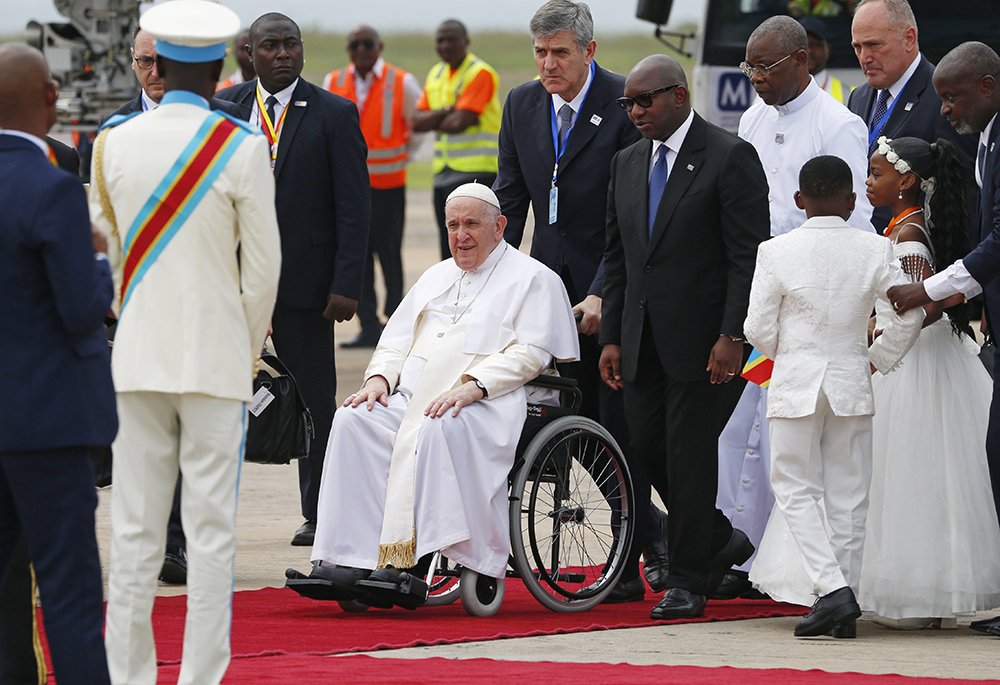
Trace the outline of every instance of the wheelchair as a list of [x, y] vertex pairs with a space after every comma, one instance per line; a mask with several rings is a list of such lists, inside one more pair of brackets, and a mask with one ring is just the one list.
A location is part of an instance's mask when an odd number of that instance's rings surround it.
[[[548, 609], [558, 612], [583, 612], [602, 602], [619, 580], [634, 532], [635, 504], [629, 470], [616, 440], [599, 423], [578, 415], [583, 397], [574, 379], [544, 374], [529, 383], [529, 388], [552, 391], [559, 396], [558, 405], [528, 403], [528, 413], [509, 476], [510, 567], [501, 578], [487, 577], [457, 565], [439, 553], [435, 554], [425, 578], [429, 593], [423, 606], [442, 606], [460, 599], [466, 612], [474, 616], [492, 616], [502, 603], [506, 578], [520, 578], [532, 596]], [[370, 607], [360, 601], [337, 601], [345, 611], [365, 611]], [[300, 581], [291, 579], [285, 585], [295, 590]]]

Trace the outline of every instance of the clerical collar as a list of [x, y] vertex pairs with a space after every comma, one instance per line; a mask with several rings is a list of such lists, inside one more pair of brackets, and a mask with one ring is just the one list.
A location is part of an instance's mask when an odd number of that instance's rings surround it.
[[265, 103], [269, 96], [274, 96], [282, 108], [286, 107], [291, 99], [293, 93], [299, 81], [298, 76], [289, 86], [276, 93], [269, 93], [258, 78], [257, 84], [261, 93], [261, 98]]
[[496, 265], [507, 249], [508, 244], [502, 237], [500, 241], [494, 248], [484, 262], [478, 267], [468, 271], [464, 271], [464, 273], [480, 273], [488, 269], [492, 269]]
[[797, 96], [786, 103], [779, 105], [774, 105], [775, 110], [782, 114], [794, 113], [804, 108], [814, 100], [819, 95], [822, 90], [816, 82], [814, 78], [810, 76], [809, 83], [803, 91]]

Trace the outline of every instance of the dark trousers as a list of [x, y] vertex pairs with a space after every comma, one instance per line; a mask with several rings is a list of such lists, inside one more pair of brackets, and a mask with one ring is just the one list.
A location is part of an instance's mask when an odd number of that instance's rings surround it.
[[580, 414], [598, 422], [608, 430], [621, 448], [631, 476], [636, 511], [633, 520], [635, 527], [631, 550], [626, 555], [622, 580], [633, 580], [639, 576], [638, 560], [643, 548], [661, 535], [654, 506], [650, 501], [651, 487], [644, 471], [636, 460], [625, 415], [624, 393], [612, 389], [604, 383], [600, 376], [599, 362], [602, 348], [596, 341], [596, 336], [580, 335], [581, 361], [559, 365], [560, 375], [576, 379], [583, 396]]
[[718, 475], [718, 437], [740, 396], [742, 384], [735, 382], [713, 386], [707, 379], [691, 382], [678, 382], [665, 371], [657, 353], [648, 320], [643, 327], [638, 363], [639, 373], [634, 381], [625, 383], [625, 407], [637, 459], [642, 465], [651, 484], [661, 496], [670, 514], [667, 533], [670, 564], [667, 586], [681, 588], [700, 595], [706, 594], [709, 566], [712, 555], [723, 547], [732, 535], [731, 523], [716, 506]]
[[[464, 180], [442, 186], [435, 185], [434, 192], [434, 205], [439, 227], [439, 231], [441, 250], [441, 259], [445, 260], [451, 257], [448, 239], [445, 212], [445, 203], [448, 197], [455, 189], [469, 181]], [[491, 188], [496, 179], [496, 173], [475, 173], [475, 181]]]
[[986, 443], [986, 450], [994, 501], [996, 509], [1000, 514], [1000, 347], [994, 352], [994, 383]]
[[110, 682], [102, 636], [103, 598], [100, 563], [95, 532], [95, 512], [97, 501], [91, 457], [86, 446], [33, 452], [0, 453], [0, 575], [5, 575], [22, 535], [43, 593], [43, 617], [56, 677], [61, 685], [100, 685]]
[[314, 422], [315, 433], [308, 458], [298, 460], [299, 478], [302, 516], [310, 521], [316, 519], [319, 489], [328, 437], [336, 402], [336, 382], [334, 324], [322, 316], [323, 308], [296, 309], [286, 306], [279, 300], [276, 304], [272, 318], [272, 339], [279, 357], [293, 375]]
[[38, 643], [36, 652], [37, 633], [34, 621], [35, 613], [32, 572], [26, 546], [22, 538], [16, 546], [5, 577], [0, 576], [0, 683], [7, 685], [38, 685], [47, 681], [47, 668]]
[[179, 474], [175, 488], [172, 506], [168, 522], [166, 544], [183, 548], [186, 548], [186, 538], [183, 530], [181, 518], [181, 491], [182, 475]]
[[358, 306], [357, 313], [362, 331], [374, 334], [380, 329], [381, 323], [377, 314], [377, 302], [375, 288], [374, 255], [378, 256], [382, 271], [386, 290], [386, 298], [383, 308], [383, 313], [386, 319], [393, 313], [403, 297], [403, 268], [401, 256], [401, 249], [405, 218], [405, 186], [389, 189], [371, 189], [371, 219], [362, 293]]

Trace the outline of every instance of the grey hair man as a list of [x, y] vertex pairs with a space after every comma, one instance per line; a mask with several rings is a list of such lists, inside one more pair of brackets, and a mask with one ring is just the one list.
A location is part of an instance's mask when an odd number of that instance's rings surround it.
[[[568, 0], [549, 0], [538, 9], [529, 24], [538, 78], [512, 89], [504, 107], [500, 134], [498, 176], [494, 187], [509, 222], [503, 237], [515, 247], [521, 244], [529, 205], [535, 218], [531, 254], [561, 276], [579, 319], [581, 362], [560, 368], [562, 373], [578, 379], [584, 398], [582, 413], [606, 426], [629, 455], [630, 443], [621, 394], [601, 383], [598, 365], [601, 350], [596, 340], [601, 322], [606, 205], [611, 161], [615, 154], [641, 138], [616, 100], [624, 91], [624, 78], [601, 68], [594, 59], [597, 48], [590, 9], [585, 3]], [[666, 577], [665, 523], [652, 505], [637, 520], [636, 548], [626, 562], [626, 571], [608, 601], [640, 601], [644, 596], [644, 585], [638, 570], [638, 554], [645, 547], [647, 577], [654, 589], [663, 590], [660, 580]], [[636, 502], [648, 501], [650, 486], [636, 463], [631, 470], [636, 482]]]

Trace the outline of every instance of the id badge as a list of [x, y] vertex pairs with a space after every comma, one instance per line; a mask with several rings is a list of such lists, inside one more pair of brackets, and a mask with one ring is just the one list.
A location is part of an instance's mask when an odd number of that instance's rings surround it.
[[558, 187], [554, 186], [550, 189], [549, 200], [549, 225], [556, 223], [558, 212]]

